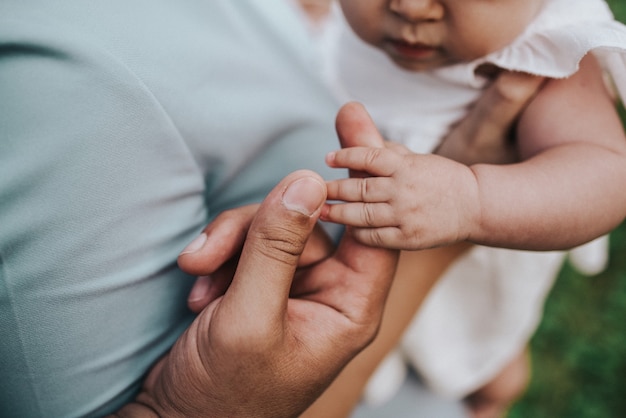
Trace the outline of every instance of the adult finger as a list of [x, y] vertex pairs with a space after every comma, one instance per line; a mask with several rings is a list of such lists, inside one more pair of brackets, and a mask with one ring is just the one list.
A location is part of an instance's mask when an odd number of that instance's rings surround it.
[[225, 310], [238, 324], [239, 331], [244, 335], [253, 335], [266, 336], [277, 330], [284, 319], [289, 292], [298, 261], [319, 216], [321, 207], [326, 198], [326, 187], [322, 178], [317, 174], [307, 170], [301, 170], [288, 175], [270, 192], [259, 208], [250, 227], [232, 283], [225, 295], [220, 308]]
[[239, 253], [254, 215], [259, 205], [249, 205], [226, 211], [217, 216], [203, 231], [200, 235], [181, 252], [178, 258], [179, 267], [188, 274], [203, 276], [214, 272], [225, 263]]
[[216, 299], [224, 294], [228, 288], [232, 280], [238, 260], [238, 258], [232, 258], [210, 275], [197, 277], [188, 297], [187, 303], [189, 308], [192, 312], [199, 313], [207, 306]]
[[[230, 285], [240, 257], [236, 256], [228, 260], [217, 269], [210, 274], [198, 277], [191, 291], [187, 301], [189, 309], [193, 312], [199, 313], [214, 300], [224, 294]], [[330, 256], [335, 251], [335, 246], [332, 240], [320, 225], [316, 224], [313, 232], [306, 243], [305, 248], [298, 261], [298, 267], [305, 267], [316, 263]]]
[[516, 72], [502, 72], [494, 83], [488, 88], [468, 115], [468, 119], [474, 119], [479, 126], [486, 124], [487, 128], [474, 130], [476, 136], [471, 140], [475, 143], [490, 142], [496, 137], [505, 143], [511, 133], [510, 129], [519, 118], [519, 116], [527, 105], [535, 96], [545, 81], [544, 77], [534, 76], [529, 74]]
[[318, 262], [330, 256], [335, 250], [335, 245], [332, 239], [320, 224], [316, 223], [313, 232], [309, 237], [302, 254], [300, 256], [298, 264], [298, 267], [308, 266]]

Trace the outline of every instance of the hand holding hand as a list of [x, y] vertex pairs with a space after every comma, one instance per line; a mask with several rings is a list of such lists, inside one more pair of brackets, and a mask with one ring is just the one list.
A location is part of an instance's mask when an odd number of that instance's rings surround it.
[[[180, 254], [178, 260], [179, 267], [188, 274], [199, 276], [188, 297], [188, 306], [194, 313], [199, 313], [214, 300], [225, 293], [232, 281], [250, 225], [259, 208], [260, 204], [251, 204], [222, 212], [207, 226], [197, 239]], [[311, 234], [306, 241], [305, 247], [297, 262], [299, 268], [308, 266], [330, 256], [335, 250], [333, 242], [320, 225], [316, 223]]]
[[[434, 155], [424, 155], [412, 153], [402, 145], [383, 147], [382, 138], [363, 107], [351, 102], [339, 111], [337, 125], [343, 147], [349, 142], [351, 146], [329, 154], [326, 161], [329, 166], [368, 174], [359, 178], [341, 179], [328, 182], [328, 199], [346, 202], [326, 205], [322, 212], [322, 219], [351, 226], [355, 237], [364, 244], [380, 247], [409, 250], [415, 250], [450, 244], [467, 239], [478, 219], [479, 213], [478, 190], [476, 180], [470, 168], [451, 160]], [[376, 142], [371, 138], [377, 138], [379, 146], [353, 146], [360, 144]]]

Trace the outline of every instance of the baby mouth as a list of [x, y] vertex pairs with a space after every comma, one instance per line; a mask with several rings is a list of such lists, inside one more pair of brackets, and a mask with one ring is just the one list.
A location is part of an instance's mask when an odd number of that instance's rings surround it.
[[430, 58], [437, 51], [436, 47], [427, 44], [421, 43], [414, 43], [408, 42], [401, 40], [390, 40], [389, 44], [393, 51], [399, 55], [407, 58], [418, 59], [423, 59]]

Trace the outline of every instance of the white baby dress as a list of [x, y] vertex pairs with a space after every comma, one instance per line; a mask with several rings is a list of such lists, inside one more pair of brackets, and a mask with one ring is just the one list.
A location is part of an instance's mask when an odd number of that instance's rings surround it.
[[[520, 37], [507, 47], [471, 63], [451, 66], [428, 72], [409, 72], [394, 65], [384, 53], [364, 43], [353, 34], [337, 8], [327, 24], [320, 40], [324, 73], [341, 101], [356, 100], [363, 103], [386, 138], [402, 143], [416, 153], [430, 153], [452, 125], [464, 116], [468, 108], [479, 96], [488, 81], [474, 73], [478, 66], [489, 62], [500, 68], [556, 78], [568, 77], [577, 71], [579, 62], [591, 50], [611, 77], [622, 98], [626, 97], [626, 26], [615, 21], [604, 0], [546, 0], [543, 9]], [[378, 405], [392, 397], [404, 380], [408, 361], [431, 389], [447, 397], [462, 398], [490, 380], [525, 347], [541, 319], [545, 299], [568, 253], [562, 252], [532, 252], [475, 246], [447, 270], [428, 296], [406, 333], [399, 348], [384, 361], [368, 384], [364, 400]], [[608, 238], [603, 237], [569, 252], [572, 262], [584, 273], [595, 274], [604, 269], [608, 252]]]

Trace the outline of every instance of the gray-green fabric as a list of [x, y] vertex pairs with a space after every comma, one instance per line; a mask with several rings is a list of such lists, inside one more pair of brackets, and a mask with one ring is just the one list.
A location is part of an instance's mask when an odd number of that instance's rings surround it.
[[148, 367], [163, 354], [191, 320], [185, 300], [193, 280], [176, 268], [176, 256], [210, 218], [224, 208], [259, 200], [284, 175], [298, 168], [312, 168], [329, 178], [322, 156], [338, 146], [332, 125], [337, 106], [316, 77], [307, 37], [293, 10], [280, 0], [111, 0], [95, 2], [80, 0], [1, 0], [0, 5], [0, 417], [54, 417], [97, 416], [113, 410], [133, 398]]

